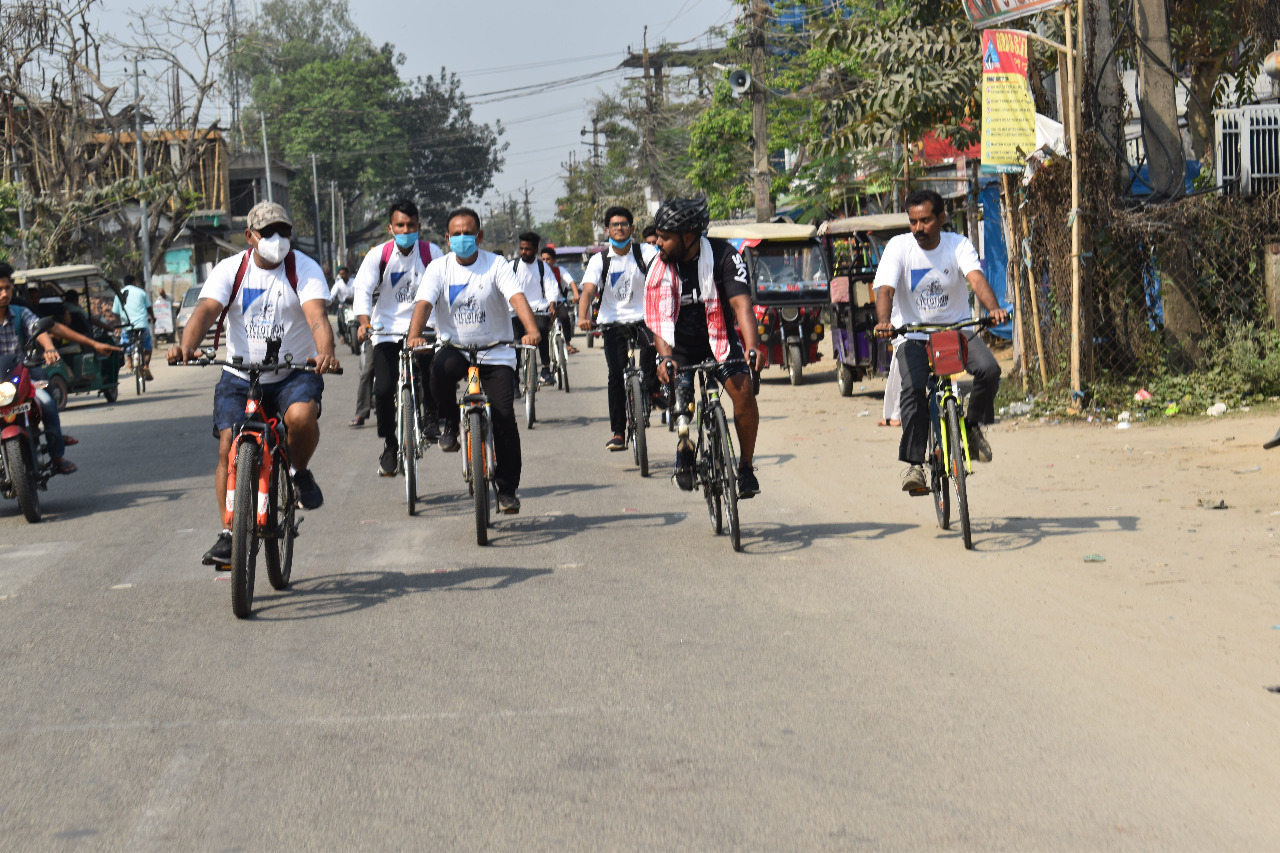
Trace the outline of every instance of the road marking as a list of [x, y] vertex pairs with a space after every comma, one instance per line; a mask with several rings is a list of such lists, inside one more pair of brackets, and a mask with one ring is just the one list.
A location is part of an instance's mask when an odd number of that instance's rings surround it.
[[143, 811], [134, 827], [126, 849], [135, 850], [158, 849], [169, 849], [173, 843], [165, 840], [165, 834], [177, 817], [205, 759], [207, 750], [202, 745], [186, 744], [180, 748], [154, 786]]
[[110, 587], [111, 590], [122, 590], [129, 589], [133, 587], [133, 583], [120, 583], [122, 584], [117, 584]]

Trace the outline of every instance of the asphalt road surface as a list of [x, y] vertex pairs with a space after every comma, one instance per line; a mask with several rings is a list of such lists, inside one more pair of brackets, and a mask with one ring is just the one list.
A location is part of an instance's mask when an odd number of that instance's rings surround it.
[[[1188, 712], [1175, 659], [1161, 688], [1105, 656], [1070, 614], [1102, 607], [1074, 600], [1055, 606], [1018, 578], [1056, 558], [1052, 538], [1026, 528], [1020, 546], [1002, 551], [990, 520], [979, 523], [977, 552], [935, 527], [929, 504], [898, 492], [895, 434], [875, 427], [878, 398], [839, 399], [829, 371], [794, 389], [775, 368], [765, 375], [758, 471], [764, 494], [741, 505], [745, 553], [712, 533], [700, 495], [682, 493], [669, 481], [673, 443], [663, 427], [650, 429], [654, 475], [643, 481], [625, 453], [608, 454], [603, 355], [586, 347], [572, 359], [573, 394], [543, 390], [537, 428], [525, 431], [521, 515], [498, 517], [488, 548], [477, 547], [459, 457], [432, 449], [421, 467], [421, 514], [406, 517], [402, 481], [375, 476], [379, 444], [372, 426], [349, 430], [357, 371], [326, 380], [321, 447], [313, 466], [327, 502], [303, 516], [290, 591], [273, 592], [260, 568], [254, 619], [233, 618], [227, 580], [198, 562], [217, 534], [210, 413], [215, 370], [160, 366], [145, 397], [126, 387], [115, 406], [78, 396], [63, 417], [80, 473], [51, 482], [43, 524], [27, 525], [13, 501], [0, 502], [0, 847], [11, 850], [588, 849], [1276, 849], [1275, 715], [1280, 696], [1253, 706], [1222, 696], [1236, 729]], [[1026, 497], [998, 498], [995, 484], [1027, 476], [1008, 451], [1015, 437], [992, 431], [998, 458], [969, 487], [976, 514], [1026, 515]], [[1143, 524], [1123, 517], [1078, 535], [1134, 540]], [[1071, 543], [1072, 569], [1090, 542]]]

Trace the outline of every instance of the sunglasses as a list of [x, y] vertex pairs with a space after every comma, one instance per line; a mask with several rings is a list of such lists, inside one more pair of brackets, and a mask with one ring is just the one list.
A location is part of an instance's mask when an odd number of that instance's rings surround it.
[[290, 226], [282, 223], [273, 223], [256, 230], [261, 238], [270, 238], [277, 235], [286, 237], [290, 237], [292, 230]]

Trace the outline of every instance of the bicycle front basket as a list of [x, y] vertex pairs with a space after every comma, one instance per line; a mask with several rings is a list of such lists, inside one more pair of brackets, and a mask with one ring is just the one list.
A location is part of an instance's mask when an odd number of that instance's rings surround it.
[[950, 376], [964, 372], [967, 358], [967, 340], [959, 330], [932, 332], [929, 338], [929, 357], [935, 373], [941, 376]]

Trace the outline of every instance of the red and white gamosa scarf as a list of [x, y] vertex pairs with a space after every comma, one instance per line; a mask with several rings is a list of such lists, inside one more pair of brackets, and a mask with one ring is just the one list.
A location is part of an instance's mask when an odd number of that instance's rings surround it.
[[[650, 330], [670, 344], [674, 344], [675, 321], [680, 309], [680, 279], [674, 264], [666, 264], [659, 255], [652, 263], [646, 280], [645, 303], [645, 321]], [[717, 362], [723, 362], [729, 357], [730, 339], [714, 278], [712, 249], [708, 239], [702, 236], [698, 258], [698, 278], [700, 297], [705, 306], [709, 341]]]

